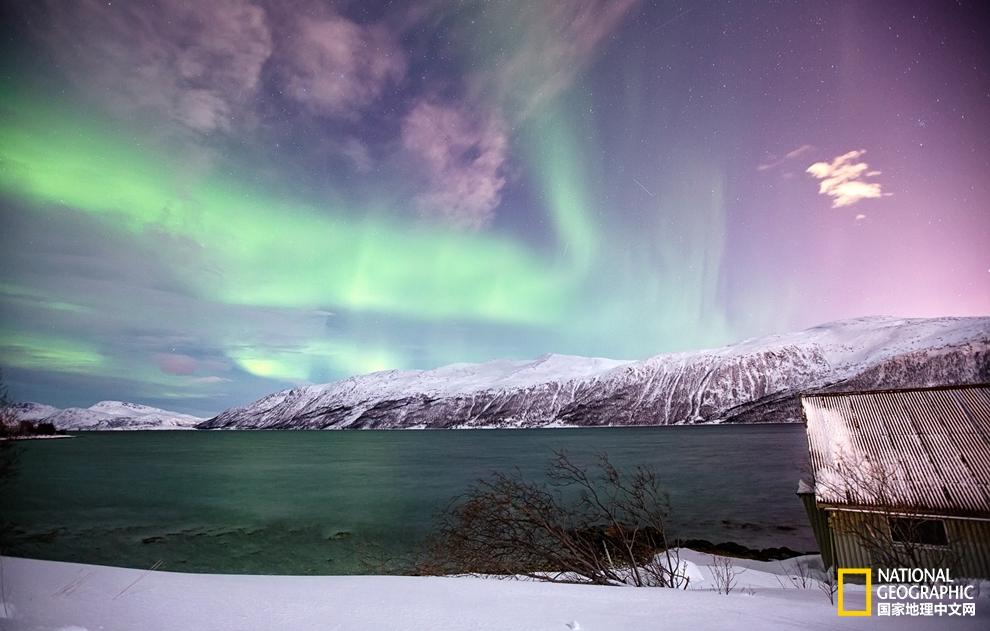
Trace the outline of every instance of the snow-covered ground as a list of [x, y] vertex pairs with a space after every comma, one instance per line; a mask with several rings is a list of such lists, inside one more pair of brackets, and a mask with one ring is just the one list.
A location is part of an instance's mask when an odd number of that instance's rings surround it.
[[781, 562], [733, 561], [740, 570], [737, 589], [726, 596], [712, 591], [710, 556], [685, 550], [681, 558], [689, 562], [693, 588], [686, 591], [656, 588], [605, 587], [477, 578], [370, 576], [299, 577], [191, 574], [128, 569], [3, 557], [2, 566], [4, 604], [0, 608], [0, 628], [14, 630], [88, 631], [105, 630], [278, 630], [313, 631], [456, 630], [596, 631], [670, 629], [701, 631], [721, 629], [983, 629], [990, 628], [990, 597], [979, 597], [974, 618], [841, 618], [818, 588], [801, 588], [786, 575], [800, 565], [814, 564], [816, 556]]

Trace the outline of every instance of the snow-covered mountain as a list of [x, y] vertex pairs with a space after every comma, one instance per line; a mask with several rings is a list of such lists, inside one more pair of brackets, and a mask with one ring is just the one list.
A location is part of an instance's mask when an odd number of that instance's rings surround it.
[[201, 424], [200, 428], [263, 429], [426, 428], [648, 425], [695, 423], [800, 421], [799, 392], [910, 387], [990, 381], [990, 318], [899, 319], [888, 317], [869, 317], [827, 324], [799, 332], [752, 339], [717, 349], [659, 355], [643, 361], [620, 361], [548, 354], [533, 361], [496, 361], [479, 364], [456, 364], [427, 371], [387, 371], [352, 377], [341, 381], [277, 392], [243, 407], [232, 408]]
[[50, 416], [60, 411], [58, 408], [48, 405], [32, 402], [23, 402], [9, 404], [9, 408], [14, 414], [18, 421], [43, 422]]
[[58, 430], [69, 431], [94, 430], [147, 430], [170, 429], [193, 429], [205, 419], [148, 406], [120, 401], [102, 401], [87, 408], [72, 408], [60, 409], [37, 403], [18, 403], [11, 406], [19, 420], [53, 423]]

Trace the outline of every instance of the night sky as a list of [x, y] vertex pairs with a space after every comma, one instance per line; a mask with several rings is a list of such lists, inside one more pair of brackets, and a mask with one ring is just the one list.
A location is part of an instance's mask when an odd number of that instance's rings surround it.
[[549, 352], [637, 359], [664, 352], [700, 348], [862, 315], [930, 316], [990, 314], [990, 29], [981, 2], [440, 2], [403, 3], [236, 0], [133, 2], [4, 2], [0, 97], [0, 362], [14, 398], [67, 406], [117, 398], [207, 415], [282, 388], [388, 368], [429, 368], [452, 362], [534, 357]]

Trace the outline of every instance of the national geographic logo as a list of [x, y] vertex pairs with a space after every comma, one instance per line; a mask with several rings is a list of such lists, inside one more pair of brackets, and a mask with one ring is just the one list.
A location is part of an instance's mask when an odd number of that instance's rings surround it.
[[[837, 612], [839, 617], [853, 617], [872, 616], [872, 611], [871, 603], [872, 599], [872, 572], [870, 568], [840, 568], [838, 571], [838, 592]], [[844, 584], [846, 576], [861, 576], [865, 577], [865, 605], [864, 609], [858, 609], [850, 610], [846, 609], [845, 593]]]
[[[952, 617], [975, 616], [975, 587], [971, 584], [957, 584], [947, 569], [893, 568], [877, 569], [878, 586], [876, 590], [877, 605], [876, 615], [880, 617]], [[841, 617], [860, 617], [873, 615], [872, 601], [873, 597], [872, 580], [873, 574], [871, 568], [839, 568], [838, 573], [837, 598], [837, 614]], [[861, 577], [864, 583], [864, 605], [862, 609], [850, 609], [847, 604], [845, 584], [847, 577]]]

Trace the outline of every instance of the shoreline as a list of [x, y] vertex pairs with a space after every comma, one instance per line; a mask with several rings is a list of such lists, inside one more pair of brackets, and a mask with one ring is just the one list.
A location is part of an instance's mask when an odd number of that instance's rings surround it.
[[[774, 546], [762, 548], [751, 547], [732, 541], [723, 541], [715, 543], [709, 540], [696, 538], [687, 538], [675, 541], [670, 550], [689, 550], [695, 553], [708, 556], [712, 555], [738, 562], [778, 563], [820, 555], [817, 550], [800, 551], [786, 546]], [[318, 577], [341, 576], [416, 576], [401, 572], [402, 567], [411, 570], [411, 565], [395, 567], [396, 573], [343, 573], [309, 574], [274, 573], [258, 574], [230, 571], [226, 569], [213, 567], [201, 570], [189, 570], [174, 566], [166, 562], [162, 566], [164, 571], [181, 574], [240, 576], [262, 575], [269, 576], [297, 576]], [[19, 558], [57, 563], [70, 563], [144, 571], [144, 567], [127, 564], [120, 564], [120, 560], [105, 563], [98, 561], [74, 560], [60, 558], [24, 556], [18, 553], [17, 546], [8, 546], [4, 555]]]
[[0, 441], [12, 441], [35, 440], [57, 439], [66, 438], [74, 438], [75, 436], [68, 434], [57, 434], [53, 435], [37, 435], [15, 436], [1, 437]]
[[[357, 428], [348, 427], [308, 428], [273, 428], [263, 427], [253, 428], [243, 427], [191, 428], [198, 432], [348, 432], [392, 432], [435, 431], [439, 432], [480, 430], [484, 431], [547, 430], [592, 430], [637, 429], [683, 428], [692, 427], [752, 427], [779, 426], [803, 426], [803, 421], [780, 421], [736, 423], [713, 422], [701, 423], [622, 425], [571, 425], [515, 426], [477, 426], [431, 427]], [[152, 430], [109, 430], [113, 431], [154, 431]], [[172, 431], [170, 430], [153, 430], [157, 431]]]
[[692, 423], [657, 425], [556, 425], [513, 427], [487, 426], [467, 427], [415, 427], [369, 428], [334, 427], [317, 429], [313, 428], [247, 428], [243, 427], [225, 428], [172, 427], [152, 428], [86, 429], [80, 428], [61, 430], [68, 433], [55, 435], [33, 436], [5, 437], [0, 440], [24, 440], [77, 437], [81, 434], [112, 434], [150, 432], [161, 433], [212, 433], [235, 432], [432, 432], [489, 431], [572, 430], [598, 430], [651, 429], [701, 427], [755, 427], [778, 426], [803, 426], [803, 421], [773, 421], [754, 423]]

